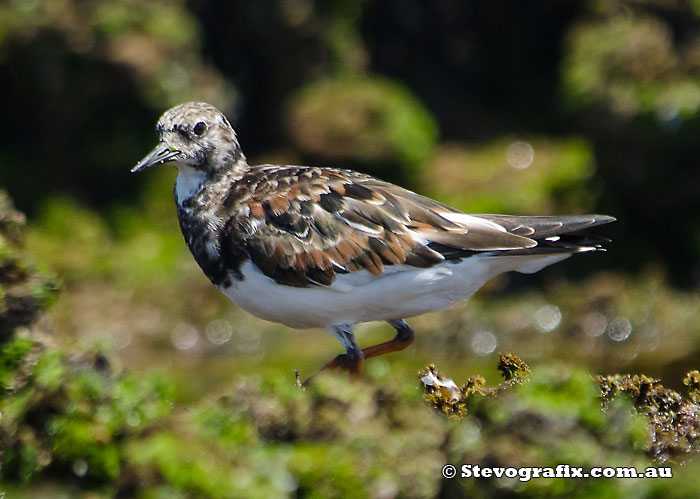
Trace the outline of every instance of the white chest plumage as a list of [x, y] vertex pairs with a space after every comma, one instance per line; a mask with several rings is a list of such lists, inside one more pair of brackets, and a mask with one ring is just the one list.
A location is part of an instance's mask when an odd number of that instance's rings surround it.
[[176, 202], [181, 206], [183, 202], [192, 197], [207, 179], [207, 174], [204, 172], [183, 164], [178, 164], [178, 175], [175, 186], [175, 190]]

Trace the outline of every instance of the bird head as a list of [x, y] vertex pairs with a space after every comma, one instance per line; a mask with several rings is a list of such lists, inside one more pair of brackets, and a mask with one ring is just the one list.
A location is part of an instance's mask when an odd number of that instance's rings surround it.
[[209, 104], [201, 102], [190, 102], [179, 105], [168, 110], [159, 118], [156, 128], [160, 139], [156, 147], [137, 164], [131, 171], [136, 172], [161, 164], [170, 163], [179, 168], [187, 167], [204, 172], [210, 175], [233, 168], [241, 162], [245, 163], [245, 158], [240, 148], [235, 132], [226, 118], [218, 109]]

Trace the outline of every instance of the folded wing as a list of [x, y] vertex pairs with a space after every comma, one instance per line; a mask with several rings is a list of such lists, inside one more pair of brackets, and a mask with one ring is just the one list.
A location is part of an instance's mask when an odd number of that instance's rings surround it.
[[[571, 232], [614, 221], [611, 217], [592, 215], [564, 217], [522, 217], [502, 215], [468, 215], [436, 201], [366, 175], [342, 170], [298, 167], [274, 168], [262, 166], [255, 168], [233, 187], [224, 203], [225, 217], [229, 220], [222, 248], [242, 248], [261, 271], [281, 284], [302, 287], [331, 284], [338, 274], [365, 270], [380, 276], [387, 266], [398, 265], [429, 267], [451, 259], [492, 252], [508, 254], [532, 254], [538, 252], [580, 251], [586, 240], [565, 236]], [[596, 247], [602, 240], [593, 238], [587, 241]]]

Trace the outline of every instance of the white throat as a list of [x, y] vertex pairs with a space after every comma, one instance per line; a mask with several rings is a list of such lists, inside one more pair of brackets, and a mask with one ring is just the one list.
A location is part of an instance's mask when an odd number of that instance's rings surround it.
[[198, 191], [200, 187], [207, 179], [207, 174], [201, 170], [193, 168], [184, 164], [177, 164], [178, 172], [175, 188], [176, 200], [178, 205], [182, 205], [185, 201], [189, 199]]

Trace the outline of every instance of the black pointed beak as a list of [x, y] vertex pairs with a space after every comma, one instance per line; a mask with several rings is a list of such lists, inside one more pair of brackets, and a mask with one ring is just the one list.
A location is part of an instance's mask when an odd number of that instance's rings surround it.
[[180, 154], [180, 151], [171, 149], [161, 142], [136, 165], [131, 170], [131, 172], [138, 172], [170, 161]]

